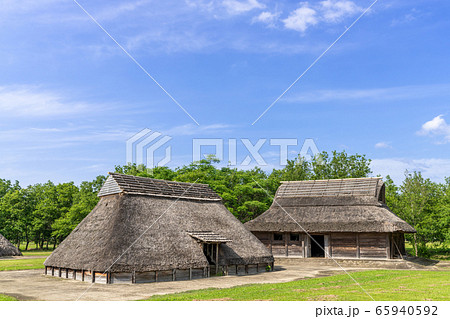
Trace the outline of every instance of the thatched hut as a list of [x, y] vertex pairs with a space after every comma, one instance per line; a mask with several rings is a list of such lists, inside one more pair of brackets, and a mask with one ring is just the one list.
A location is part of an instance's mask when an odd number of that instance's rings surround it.
[[398, 258], [405, 254], [404, 233], [411, 233], [415, 232], [414, 228], [394, 214], [385, 203], [385, 187], [381, 178], [362, 178], [306, 181], [283, 182], [277, 191], [271, 207], [261, 215], [245, 224], [247, 228], [260, 239], [275, 256], [296, 257], [368, 258], [378, 258], [385, 259]]
[[100, 201], [92, 211], [57, 248], [45, 262], [45, 274], [85, 281], [109, 283], [135, 283], [192, 279], [208, 277], [214, 274], [234, 275], [249, 274], [265, 271], [268, 265], [273, 266], [273, 257], [263, 244], [236, 219], [226, 208], [217, 194], [207, 185], [175, 182], [111, 173], [99, 193]]
[[9, 256], [22, 256], [22, 254], [17, 247], [16, 247], [10, 242], [1, 234], [0, 235], [0, 257]]

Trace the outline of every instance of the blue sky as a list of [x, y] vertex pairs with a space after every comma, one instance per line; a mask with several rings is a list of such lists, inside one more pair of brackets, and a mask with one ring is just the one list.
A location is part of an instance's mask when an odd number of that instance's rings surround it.
[[[198, 125], [167, 96], [73, 0], [3, 0], [0, 7], [0, 178], [19, 180], [23, 186], [49, 180], [57, 182], [89, 180], [114, 169], [114, 165], [126, 163], [125, 141], [145, 127], [171, 137], [172, 168], [192, 161], [192, 138], [223, 138], [226, 150], [229, 139], [237, 139], [238, 166], [248, 154], [240, 139], [247, 138], [253, 143], [262, 138], [268, 139], [261, 149], [268, 171], [279, 166], [278, 147], [268, 145], [271, 138], [297, 138], [300, 145], [289, 147], [289, 157], [294, 158], [305, 138], [312, 138], [320, 150], [365, 154], [372, 159], [374, 174], [390, 175], [400, 183], [405, 169], [422, 171], [425, 176], [439, 182], [450, 175], [450, 41], [450, 2], [429, 0], [392, 1], [380, 0], [259, 120], [251, 125], [271, 103], [334, 41], [338, 38], [373, 1], [360, 0], [292, 1], [236, 0], [213, 1], [108, 1], [78, 0], [79, 4], [137, 61], [161, 84], [200, 125]], [[162, 147], [157, 155], [165, 155]]]

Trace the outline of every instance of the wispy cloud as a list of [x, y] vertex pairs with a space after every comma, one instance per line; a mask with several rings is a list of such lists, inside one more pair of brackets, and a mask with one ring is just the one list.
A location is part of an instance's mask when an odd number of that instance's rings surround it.
[[224, 0], [223, 5], [226, 9], [228, 13], [235, 15], [236, 14], [247, 13], [245, 12], [251, 11], [255, 9], [264, 9], [266, 6], [256, 0], [247, 0], [243, 1], [231, 0]]
[[382, 88], [352, 89], [317, 90], [299, 94], [285, 98], [284, 101], [294, 103], [304, 102], [306, 103], [323, 102], [336, 101], [359, 100], [406, 100], [429, 97], [444, 96], [450, 96], [450, 84], [436, 84], [434, 85], [423, 85], [405, 86]]
[[185, 136], [189, 135], [191, 136], [195, 135], [200, 136], [207, 134], [211, 137], [209, 134], [215, 134], [220, 133], [222, 134], [230, 132], [235, 126], [234, 125], [217, 123], [218, 124], [203, 125], [199, 126], [189, 123], [189, 124], [178, 126], [160, 131], [163, 133], [172, 136]]
[[290, 29], [304, 33], [307, 29], [320, 23], [327, 23], [329, 24], [341, 22], [345, 18], [353, 16], [363, 11], [364, 10], [352, 1], [346, 0], [325, 0], [327, 1], [322, 1], [316, 4], [309, 4], [309, 2], [301, 2], [300, 7], [291, 12], [288, 17], [282, 20], [286, 29]]
[[92, 105], [85, 102], [76, 101], [72, 100], [60, 93], [43, 89], [41, 86], [23, 86], [0, 86], [0, 111], [3, 118], [20, 117], [49, 117], [56, 116], [71, 115], [98, 110], [104, 107], [99, 105]]
[[379, 142], [375, 144], [374, 147], [380, 149], [392, 148], [392, 147], [389, 142]]
[[444, 139], [443, 142], [444, 143], [450, 142], [450, 124], [447, 123], [443, 117], [443, 115], [438, 115], [431, 120], [424, 123], [422, 126], [421, 130], [418, 131], [417, 134], [422, 135], [428, 136], [441, 137]]
[[386, 158], [382, 159], [373, 159], [371, 163], [371, 167], [375, 175], [379, 174], [384, 177], [388, 175], [399, 185], [404, 179], [404, 174], [406, 170], [411, 171], [418, 171], [422, 172], [423, 176], [437, 182], [443, 182], [445, 177], [450, 177], [450, 159], [436, 158], [408, 159], [404, 158]]
[[275, 27], [276, 23], [279, 18], [279, 17], [281, 14], [281, 12], [276, 12], [278, 11], [273, 12], [267, 11], [263, 11], [257, 16], [256, 16], [252, 19], [252, 23], [262, 23], [268, 26], [269, 27]]

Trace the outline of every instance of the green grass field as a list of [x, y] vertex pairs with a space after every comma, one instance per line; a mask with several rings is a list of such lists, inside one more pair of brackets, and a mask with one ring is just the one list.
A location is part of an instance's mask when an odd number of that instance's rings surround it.
[[46, 258], [33, 258], [31, 259], [12, 259], [0, 260], [0, 271], [15, 270], [37, 269], [44, 269], [44, 267], [43, 262], [44, 262]]
[[[328, 277], [316, 278], [276, 284], [263, 284], [247, 285], [224, 289], [209, 289], [199, 290], [182, 293], [154, 296], [147, 300], [176, 301], [199, 300], [266, 300], [283, 301], [326, 300], [357, 301], [372, 300], [349, 276], [343, 274]], [[450, 271], [422, 271], [400, 270], [376, 270], [351, 273], [357, 282], [377, 301], [401, 301], [450, 300]]]
[[17, 301], [17, 299], [13, 297], [1, 294], [0, 295], [0, 301]]
[[22, 251], [23, 256], [49, 256], [52, 252], [53, 251], [48, 251], [34, 250], [31, 250], [27, 251]]

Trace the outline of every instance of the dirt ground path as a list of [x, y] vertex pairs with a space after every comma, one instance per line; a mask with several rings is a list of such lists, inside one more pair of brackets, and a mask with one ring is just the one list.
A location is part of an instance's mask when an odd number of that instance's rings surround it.
[[[0, 293], [12, 296], [20, 300], [59, 300], [63, 301], [84, 300], [112, 301], [144, 299], [153, 295], [181, 292], [191, 290], [210, 288], [227, 288], [240, 285], [260, 283], [279, 283], [321, 276], [325, 276], [344, 272], [336, 264], [330, 261], [314, 262], [301, 262], [293, 260], [278, 260], [273, 272], [262, 273], [253, 275], [213, 277], [188, 281], [162, 282], [143, 284], [118, 284], [112, 285], [96, 284], [52, 277], [44, 276], [42, 270], [0, 271]], [[345, 270], [352, 271], [374, 269], [420, 269], [435, 268], [431, 265], [423, 266], [415, 263], [411, 265], [401, 262], [392, 263], [345, 264]]]
[[[164, 282], [141, 284], [106, 285], [102, 284], [94, 284], [52, 277], [44, 276], [42, 270], [0, 271], [0, 293], [12, 296], [20, 300], [62, 300], [69, 301], [76, 300], [82, 295], [81, 300], [115, 301], [126, 300], [137, 300], [146, 298], [156, 294], [166, 294], [206, 288], [227, 288], [240, 285], [259, 283], [275, 283], [286, 282], [311, 277], [329, 275], [338, 270], [338, 267], [326, 267], [319, 270], [315, 267], [309, 267], [294, 265], [285, 266], [280, 265], [275, 267], [274, 272], [243, 276], [231, 276], [215, 277], [186, 281]], [[83, 295], [88, 288], [89, 290]]]

